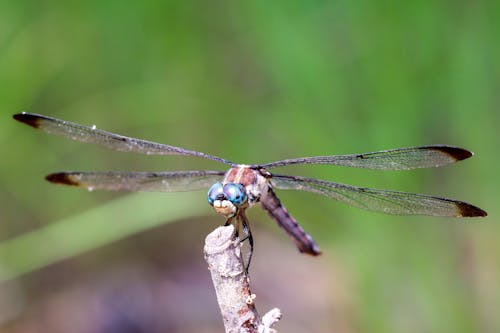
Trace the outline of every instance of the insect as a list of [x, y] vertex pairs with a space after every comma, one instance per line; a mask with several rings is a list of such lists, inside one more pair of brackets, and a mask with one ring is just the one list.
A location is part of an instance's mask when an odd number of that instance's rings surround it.
[[200, 152], [120, 135], [98, 129], [94, 126], [86, 126], [42, 115], [22, 112], [13, 116], [16, 120], [48, 133], [65, 137], [73, 140], [100, 145], [113, 150], [151, 155], [181, 155], [201, 157], [228, 165], [229, 171], [122, 172], [111, 171], [99, 172], [62, 172], [50, 174], [45, 178], [53, 183], [82, 187], [89, 189], [172, 192], [208, 189], [208, 201], [215, 211], [226, 218], [226, 225], [234, 222], [237, 226], [242, 225], [250, 244], [250, 255], [247, 263], [248, 267], [253, 249], [253, 240], [248, 220], [245, 213], [246, 209], [258, 204], [287, 232], [301, 252], [315, 256], [321, 253], [315, 242], [288, 212], [275, 194], [274, 189], [310, 191], [361, 208], [390, 214], [409, 215], [423, 215], [457, 217], [475, 217], [488, 215], [485, 211], [468, 203], [456, 200], [427, 195], [360, 187], [333, 182], [297, 176], [274, 174], [268, 171], [272, 168], [298, 164], [324, 164], [383, 170], [407, 170], [419, 168], [439, 167], [469, 158], [473, 155], [470, 151], [456, 147], [444, 145], [435, 145], [395, 149], [359, 154], [308, 157], [283, 160], [269, 163], [248, 165], [234, 163], [222, 158]]

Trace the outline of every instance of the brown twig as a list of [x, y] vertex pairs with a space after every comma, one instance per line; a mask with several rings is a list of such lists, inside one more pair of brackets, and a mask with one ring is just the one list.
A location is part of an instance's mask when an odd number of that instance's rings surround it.
[[250, 292], [249, 279], [243, 261], [241, 253], [241, 244], [239, 238], [235, 236], [235, 231], [234, 226], [230, 225], [217, 228], [206, 237], [204, 251], [206, 261], [210, 270], [225, 328], [225, 333], [277, 333], [272, 327], [281, 317], [281, 313], [279, 309], [275, 308], [270, 311], [260, 318], [255, 307], [254, 301], [256, 296]]

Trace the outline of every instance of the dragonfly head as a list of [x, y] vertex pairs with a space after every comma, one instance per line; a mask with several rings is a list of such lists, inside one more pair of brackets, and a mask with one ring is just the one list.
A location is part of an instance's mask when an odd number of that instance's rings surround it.
[[247, 202], [247, 196], [245, 188], [242, 184], [238, 183], [228, 183], [223, 185], [221, 182], [217, 182], [209, 189], [208, 194], [208, 200], [209, 204], [213, 207], [216, 212], [227, 217], [231, 217], [235, 215], [238, 209], [245, 205]]

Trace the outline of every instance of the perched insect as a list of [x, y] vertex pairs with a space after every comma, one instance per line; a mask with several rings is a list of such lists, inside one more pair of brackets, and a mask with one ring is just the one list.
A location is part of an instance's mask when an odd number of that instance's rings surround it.
[[487, 216], [485, 211], [473, 205], [460, 201], [427, 195], [359, 187], [321, 180], [295, 176], [272, 174], [267, 169], [297, 164], [327, 164], [371, 169], [390, 170], [407, 170], [419, 168], [439, 167], [471, 157], [473, 153], [461, 148], [443, 145], [436, 145], [396, 149], [360, 154], [310, 157], [290, 159], [262, 164], [247, 165], [234, 163], [216, 156], [168, 145], [123, 136], [98, 129], [94, 126], [90, 127], [41, 115], [28, 113], [21, 113], [13, 116], [16, 120], [51, 134], [59, 135], [73, 140], [97, 144], [113, 150], [154, 155], [184, 155], [201, 157], [223, 163], [230, 166], [229, 171], [122, 172], [61, 172], [48, 175], [46, 179], [50, 182], [81, 187], [91, 189], [170, 192], [198, 190], [208, 188], [208, 201], [215, 211], [226, 218], [226, 224], [235, 223], [243, 226], [250, 244], [250, 258], [253, 248], [253, 240], [245, 210], [250, 207], [259, 203], [268, 213], [292, 238], [301, 252], [313, 255], [320, 255], [319, 247], [288, 212], [275, 194], [274, 189], [310, 191], [365, 209], [383, 212], [388, 214], [445, 216], [450, 217], [466, 217]]

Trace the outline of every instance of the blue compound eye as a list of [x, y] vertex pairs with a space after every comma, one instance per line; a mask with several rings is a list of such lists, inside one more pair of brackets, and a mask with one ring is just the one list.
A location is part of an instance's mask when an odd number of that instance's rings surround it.
[[242, 204], [246, 202], [247, 198], [246, 191], [243, 185], [238, 183], [229, 183], [223, 186], [223, 193], [226, 195], [227, 199], [231, 202], [236, 206], [240, 206]]
[[222, 195], [224, 195], [223, 186], [221, 182], [217, 182], [209, 189], [208, 194], [208, 201], [212, 206], [216, 199]]

